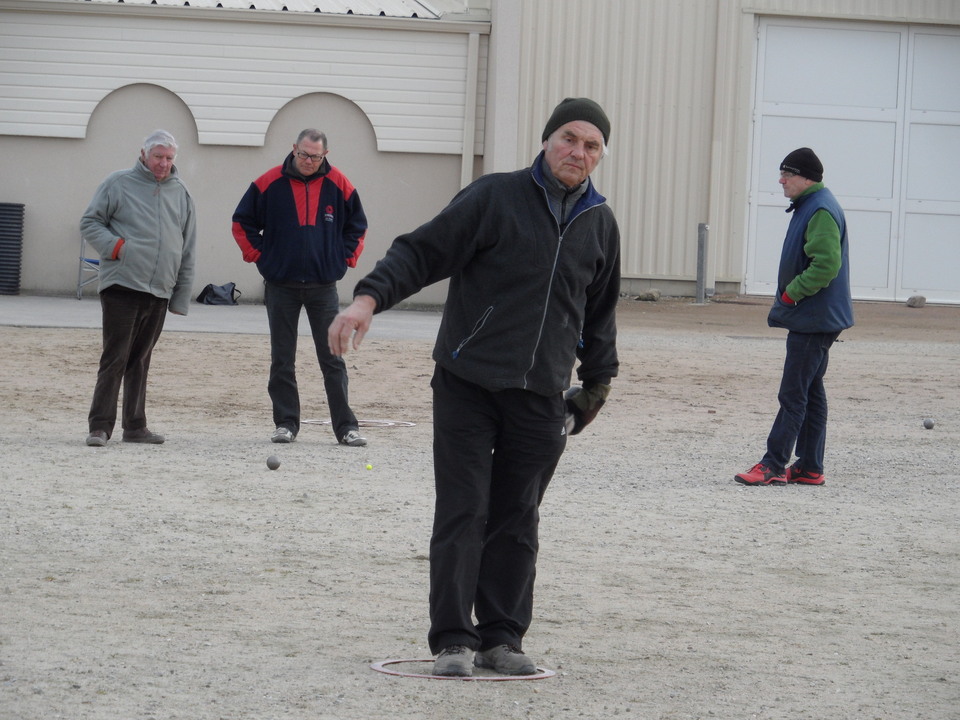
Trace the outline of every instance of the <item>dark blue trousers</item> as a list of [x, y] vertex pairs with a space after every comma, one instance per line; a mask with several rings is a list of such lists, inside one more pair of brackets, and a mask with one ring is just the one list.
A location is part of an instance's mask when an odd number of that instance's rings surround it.
[[437, 366], [433, 379], [434, 451], [436, 497], [433, 531], [430, 546], [430, 628], [427, 639], [434, 654], [453, 644], [483, 650], [502, 644], [520, 645], [531, 622], [538, 543], [539, 506], [565, 447], [563, 395], [547, 397], [521, 390], [488, 391]]
[[271, 362], [268, 390], [272, 403], [274, 424], [291, 430], [295, 435], [300, 431], [301, 407], [296, 375], [296, 361], [299, 321], [301, 310], [306, 310], [322, 375], [334, 434], [339, 441], [347, 431], [358, 429], [357, 420], [348, 403], [348, 377], [345, 362], [330, 352], [327, 336], [329, 326], [339, 310], [339, 299], [335, 283], [314, 287], [294, 288], [267, 283], [264, 296], [271, 338]]
[[829, 351], [840, 333], [803, 333], [789, 332], [786, 341], [786, 355], [778, 398], [780, 408], [767, 440], [767, 451], [761, 462], [775, 471], [783, 472], [788, 465], [795, 447], [798, 466], [808, 471], [822, 473], [828, 412], [827, 398], [823, 381], [828, 365]]

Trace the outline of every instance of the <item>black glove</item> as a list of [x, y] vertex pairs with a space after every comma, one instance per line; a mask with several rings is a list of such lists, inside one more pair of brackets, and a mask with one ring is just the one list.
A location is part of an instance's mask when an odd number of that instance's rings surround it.
[[611, 385], [597, 383], [589, 386], [571, 386], [564, 394], [566, 409], [566, 418], [565, 422], [567, 433], [573, 435], [580, 433], [596, 416], [599, 412], [611, 390]]

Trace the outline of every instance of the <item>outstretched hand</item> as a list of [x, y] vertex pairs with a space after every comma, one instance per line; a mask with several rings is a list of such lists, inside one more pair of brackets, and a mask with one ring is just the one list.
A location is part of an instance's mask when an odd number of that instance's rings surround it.
[[354, 299], [353, 303], [341, 311], [333, 320], [328, 330], [328, 345], [332, 354], [339, 357], [346, 353], [352, 345], [353, 349], [358, 349], [371, 324], [376, 302], [371, 296], [359, 295]]

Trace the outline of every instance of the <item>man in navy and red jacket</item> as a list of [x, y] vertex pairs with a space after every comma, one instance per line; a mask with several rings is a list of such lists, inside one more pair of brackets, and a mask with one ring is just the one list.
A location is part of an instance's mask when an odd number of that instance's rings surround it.
[[350, 180], [326, 159], [328, 148], [326, 134], [314, 129], [302, 130], [283, 164], [264, 173], [251, 184], [233, 214], [232, 232], [246, 262], [254, 262], [265, 281], [264, 299], [271, 335], [271, 363], [268, 390], [273, 406], [274, 432], [272, 442], [291, 443], [300, 431], [300, 404], [295, 367], [300, 309], [307, 312], [323, 377], [333, 430], [339, 443], [355, 447], [367, 444], [359, 432], [357, 420], [348, 403], [348, 377], [343, 359], [330, 353], [326, 330], [340, 309], [336, 283], [355, 265], [364, 247], [367, 220], [357, 192]]

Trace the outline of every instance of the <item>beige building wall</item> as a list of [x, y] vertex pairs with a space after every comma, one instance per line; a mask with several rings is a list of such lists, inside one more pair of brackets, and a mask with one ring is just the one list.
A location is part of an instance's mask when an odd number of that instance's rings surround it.
[[[622, 268], [625, 289], [640, 289], [646, 280], [665, 291], [690, 292], [688, 281], [696, 278], [698, 223], [709, 222], [715, 91], [719, 70], [715, 66], [724, 3], [695, 0], [656, 2], [557, 0], [524, 0], [520, 68], [520, 149], [539, 146], [543, 121], [556, 101], [567, 96], [590, 96], [606, 109], [613, 126], [608, 154], [593, 177], [616, 213], [622, 232]], [[714, 243], [718, 276], [736, 278], [726, 245]], [[721, 41], [731, 32], [725, 28]]]
[[[490, 0], [490, 23], [453, 22], [454, 38], [439, 43], [458, 69], [434, 80], [442, 87], [432, 88], [428, 64], [404, 51], [403, 28], [431, 28], [421, 38], [426, 47], [444, 26], [394, 20], [378, 22], [389, 55], [410, 59], [410, 78], [394, 71], [392, 84], [371, 94], [325, 78], [283, 78], [284, 99], [269, 106], [258, 89], [248, 99], [227, 64], [202, 74], [196, 61], [159, 76], [130, 71], [121, 60], [100, 61], [104, 69], [65, 67], [56, 42], [30, 46], [27, 32], [0, 42], [0, 70], [6, 69], [20, 95], [0, 101], [6, 129], [0, 129], [0, 201], [26, 204], [22, 287], [28, 292], [67, 294], [76, 283], [77, 222], [95, 187], [109, 171], [131, 165], [142, 137], [164, 124], [181, 139], [180, 169], [193, 191], [201, 197], [201, 249], [197, 291], [208, 282], [237, 282], [249, 300], [258, 297], [256, 270], [242, 263], [229, 235], [229, 217], [247, 182], [282, 159], [299, 127], [318, 124], [331, 135], [331, 160], [355, 182], [370, 213], [371, 227], [361, 265], [342, 282], [341, 294], [348, 297], [353, 280], [383, 254], [394, 236], [428, 219], [477, 173], [526, 166], [540, 149], [540, 132], [554, 105], [565, 96], [590, 95], [606, 107], [614, 127], [609, 153], [594, 178], [619, 217], [622, 232], [624, 289], [628, 292], [653, 286], [669, 293], [693, 294], [697, 273], [697, 230], [700, 222], [710, 225], [706, 286], [721, 292], [739, 292], [744, 276], [758, 18], [775, 15], [860, 21], [960, 25], [960, 1], [937, 0]], [[99, 12], [118, 17], [164, 12], [164, 27], [176, 40], [189, 27], [195, 52], [198, 31], [211, 35], [213, 54], [228, 53], [232, 63], [251, 60], [212, 37], [227, 31], [222, 10], [96, 3]], [[0, 21], [6, 10], [22, 14], [41, 2], [0, 0]], [[235, 36], [255, 34], [260, 13], [245, 13]], [[114, 33], [133, 49], [144, 34], [133, 27]], [[265, 24], [302, 31], [304, 21], [284, 12], [282, 21]], [[445, 288], [434, 286], [417, 297], [416, 302], [441, 302]], [[233, 77], [230, 105], [210, 88]], [[412, 99], [392, 103], [406, 115], [396, 118], [389, 100], [413, 87]], [[53, 17], [78, 3], [44, 2]], [[96, 60], [88, 41], [74, 52], [87, 63]], [[68, 49], [69, 22], [53, 22]], [[174, 61], [161, 52], [152, 61], [159, 68]], [[456, 110], [433, 108], [453, 97]], [[94, 3], [79, 3], [86, 18]], [[126, 82], [104, 86], [125, 73]], [[90, 105], [90, 87], [100, 93]], [[80, 26], [89, 40], [90, 22]]]
[[[340, 283], [341, 295], [350, 297], [354, 282], [382, 256], [395, 236], [420, 224], [444, 207], [460, 178], [460, 157], [453, 155], [423, 155], [378, 152], [370, 122], [356, 106], [335, 94], [315, 93], [296, 99], [281, 109], [271, 124], [262, 147], [237, 147], [199, 144], [192, 114], [177, 96], [154, 85], [139, 84], [123, 88], [108, 96], [92, 114], [85, 139], [0, 137], [0, 152], [5, 168], [18, 170], [0, 173], [0, 199], [26, 205], [21, 286], [24, 292], [55, 295], [72, 293], [76, 284], [79, 248], [79, 220], [99, 183], [112, 171], [133, 166], [144, 137], [158, 126], [171, 131], [181, 146], [176, 166], [198, 203], [198, 264], [194, 294], [208, 283], [236, 282], [246, 301], [262, 298], [262, 281], [254, 265], [244, 263], [230, 231], [231, 216], [244, 191], [255, 178], [284, 159], [301, 129], [314, 125], [328, 132], [329, 160], [352, 180], [364, 203], [370, 225], [362, 258]], [[430, 304], [443, 301], [442, 288], [431, 288], [416, 301]], [[85, 296], [95, 298], [94, 287], [88, 287]]]
[[[960, 24], [960, 2], [937, 0], [581, 0], [520, 0], [522, 7], [518, 44], [518, 133], [516, 163], [527, 163], [538, 148], [543, 122], [559, 99], [572, 95], [593, 97], [607, 109], [612, 125], [610, 153], [594, 176], [599, 189], [607, 196], [619, 220], [623, 237], [624, 290], [629, 292], [651, 287], [692, 296], [697, 278], [697, 235], [700, 222], [710, 226], [706, 284], [720, 292], [739, 291], [744, 274], [757, 20], [764, 15], [906, 23]], [[492, 44], [496, 46], [498, 11], [511, 0], [494, 1]], [[802, 65], [803, 49], [797, 49], [797, 62]]]
[[[98, 184], [112, 171], [134, 165], [143, 139], [156, 127], [172, 131], [181, 146], [177, 166], [198, 204], [199, 246], [195, 294], [207, 283], [236, 282], [246, 301], [262, 298], [262, 283], [255, 267], [244, 263], [229, 231], [233, 210], [252, 179], [284, 160], [301, 128], [317, 127], [329, 134], [330, 158], [356, 185], [370, 222], [364, 255], [339, 285], [342, 299], [350, 299], [354, 282], [381, 257], [396, 235], [412, 229], [436, 214], [474, 173], [474, 154], [482, 152], [488, 22], [419, 21], [346, 17], [121, 4], [0, 0], [0, 152], [5, 170], [0, 175], [0, 202], [25, 204], [24, 240], [20, 286], [25, 293], [66, 294], [76, 290], [79, 249], [79, 219]], [[434, 285], [411, 300], [414, 305], [442, 302], [446, 288]]]

